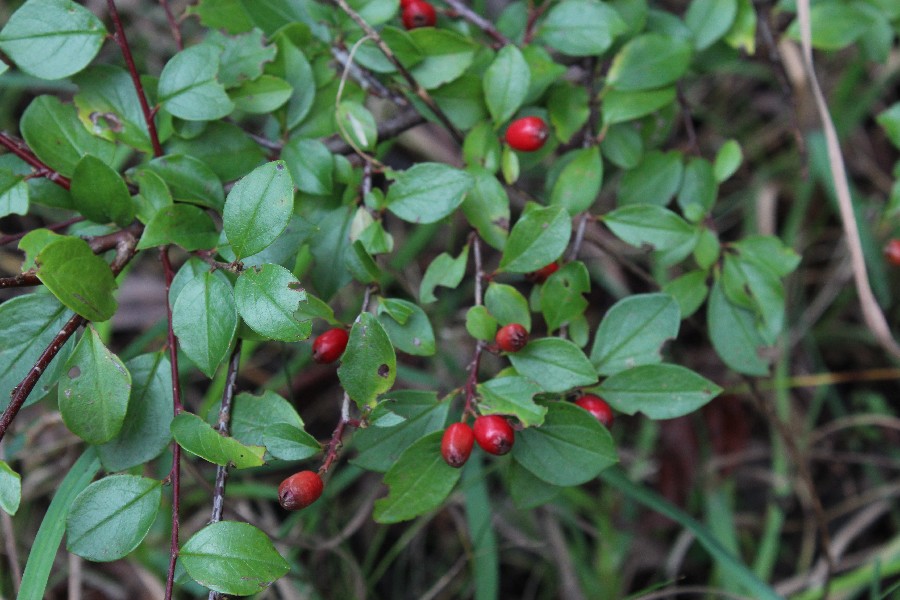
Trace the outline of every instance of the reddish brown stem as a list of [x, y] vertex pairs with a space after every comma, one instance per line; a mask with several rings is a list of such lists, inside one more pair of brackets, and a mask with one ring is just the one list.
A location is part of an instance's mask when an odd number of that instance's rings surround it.
[[[173, 452], [172, 467], [169, 478], [172, 488], [172, 519], [169, 566], [167, 575], [165, 596], [165, 600], [172, 600], [176, 560], [179, 552], [179, 521], [180, 499], [180, 459], [181, 449], [177, 441], [173, 441]], [[172, 280], [174, 279], [174, 272], [168, 256], [168, 247], [163, 247], [160, 255], [164, 270], [166, 302], [168, 329], [168, 341], [172, 379], [173, 403], [173, 412], [175, 417], [183, 411], [178, 373], [177, 352], [177, 343], [172, 324], [172, 311], [169, 297]]]
[[166, 15], [167, 20], [177, 47], [179, 51], [183, 50], [184, 46], [180, 28], [167, 0], [159, 0], [162, 6]]
[[342, 438], [347, 427], [358, 427], [360, 424], [359, 420], [349, 418], [349, 408], [350, 398], [345, 392], [343, 397], [342, 412], [341, 418], [336, 427], [329, 442], [326, 447], [325, 458], [322, 465], [318, 471], [319, 476], [326, 474], [339, 455], [339, 452], [342, 445]]
[[25, 143], [4, 132], [0, 132], [0, 144], [31, 166], [35, 171], [36, 176], [45, 178], [68, 190], [72, 187], [70, 180], [48, 166], [35, 156], [25, 144]]
[[114, 0], [107, 0], [108, 7], [115, 29], [114, 40], [121, 50], [133, 83], [147, 126], [155, 157], [159, 157], [164, 154], [157, 131], [154, 118], [141, 82], [122, 23], [117, 10]]
[[[474, 404], [476, 395], [476, 389], [481, 356], [485, 348], [485, 341], [477, 340], [465, 386], [465, 404], [461, 419], [465, 420], [468, 414], [475, 416]], [[484, 278], [480, 240], [474, 231], [470, 236], [473, 250], [475, 273], [475, 305], [480, 306], [483, 302], [483, 282]]]
[[446, 4], [452, 8], [457, 14], [477, 27], [492, 38], [501, 45], [510, 45], [513, 43], [509, 39], [496, 29], [496, 27], [488, 20], [473, 11], [459, 0], [445, 0]]

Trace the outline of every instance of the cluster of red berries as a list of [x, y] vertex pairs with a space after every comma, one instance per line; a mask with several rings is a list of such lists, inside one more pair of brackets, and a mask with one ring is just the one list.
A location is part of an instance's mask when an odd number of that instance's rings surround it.
[[458, 422], [451, 425], [444, 431], [441, 444], [441, 454], [447, 464], [455, 468], [460, 468], [467, 462], [476, 441], [484, 451], [498, 456], [506, 454], [511, 450], [515, 440], [514, 430], [506, 419], [498, 415], [483, 415], [476, 418], [473, 427], [464, 422]]
[[436, 12], [433, 6], [428, 2], [424, 0], [401, 0], [401, 19], [405, 28], [408, 30], [423, 27], [431, 27], [435, 25], [436, 21]]

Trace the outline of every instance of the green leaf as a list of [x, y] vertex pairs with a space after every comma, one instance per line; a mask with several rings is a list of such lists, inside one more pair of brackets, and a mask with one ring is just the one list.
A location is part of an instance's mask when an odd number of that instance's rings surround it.
[[389, 487], [389, 496], [375, 501], [374, 518], [378, 523], [389, 524], [409, 520], [435, 509], [441, 505], [452, 490], [461, 475], [461, 470], [449, 466], [442, 457], [440, 451], [442, 432], [436, 431], [420, 439], [406, 449], [386, 474], [384, 480]]
[[708, 291], [707, 279], [708, 275], [705, 270], [695, 270], [687, 273], [669, 282], [663, 286], [663, 291], [676, 299], [682, 318], [687, 318], [696, 312], [706, 298]]
[[[379, 321], [387, 332], [393, 345], [398, 349], [411, 355], [424, 356], [432, 356], [436, 350], [435, 338], [432, 326], [426, 314], [419, 306], [404, 300], [384, 298], [380, 300], [377, 313]], [[407, 316], [402, 320], [395, 317], [398, 310]]]
[[730, 29], [736, 18], [738, 5], [737, 0], [692, 0], [684, 18], [686, 24], [694, 34], [694, 45], [697, 50], [704, 50], [723, 37]]
[[487, 120], [474, 126], [466, 135], [463, 145], [463, 159], [468, 168], [469, 172], [476, 176], [482, 169], [492, 174], [499, 168], [500, 154], [500, 144], [497, 134]]
[[147, 224], [137, 247], [140, 250], [170, 244], [175, 244], [188, 251], [214, 248], [219, 240], [219, 234], [211, 217], [201, 208], [187, 204], [172, 204], [157, 211]]
[[713, 398], [722, 392], [722, 388], [698, 374], [682, 366], [666, 364], [640, 366], [617, 373], [609, 377], [599, 386], [598, 391], [607, 402], [615, 409], [630, 415], [640, 411], [652, 419], [668, 419], [682, 416], [693, 412], [709, 402]]
[[677, 95], [675, 86], [636, 92], [620, 91], [612, 89], [604, 93], [602, 103], [603, 122], [606, 126], [633, 120], [648, 115], [673, 103]]
[[191, 156], [174, 154], [154, 159], [140, 168], [148, 169], [158, 175], [168, 186], [174, 199], [214, 209], [221, 210], [224, 204], [224, 193], [221, 182], [212, 170], [202, 161]]
[[492, 316], [484, 305], [472, 306], [467, 312], [466, 317], [466, 330], [474, 338], [485, 341], [493, 341], [498, 327], [497, 319]]
[[540, 289], [541, 310], [549, 331], [554, 331], [564, 324], [574, 320], [583, 314], [588, 305], [587, 300], [581, 295], [590, 292], [590, 277], [587, 269], [582, 262], [572, 262], [565, 265], [549, 277]]
[[607, 429], [590, 414], [573, 404], [562, 402], [552, 402], [547, 405], [548, 410], [543, 423], [540, 427], [527, 428], [518, 433], [512, 451], [513, 459], [538, 478], [556, 486], [569, 486], [580, 485], [596, 477], [603, 470], [618, 462], [613, 440]]
[[317, 140], [292, 137], [284, 147], [281, 156], [286, 163], [294, 181], [300, 191], [315, 195], [331, 195], [333, 187], [333, 181], [334, 161], [331, 153], [323, 143]]
[[615, 235], [627, 243], [637, 247], [647, 247], [657, 250], [665, 250], [679, 247], [689, 242], [697, 237], [697, 229], [673, 212], [663, 207], [652, 205], [630, 205], [611, 211], [604, 216], [603, 221]]
[[[277, 425], [288, 425], [302, 431], [304, 424], [296, 410], [288, 401], [275, 392], [267, 390], [260, 395], [245, 393], [238, 394], [233, 401], [230, 424], [231, 435], [240, 442], [249, 446], [264, 446], [268, 430]], [[219, 402], [212, 413], [213, 418], [218, 418]]]
[[217, 465], [225, 466], [232, 464], [238, 469], [260, 466], [264, 464], [263, 457], [266, 448], [260, 446], [251, 446], [242, 444], [232, 437], [224, 437], [197, 415], [187, 412], [182, 412], [171, 421], [171, 431], [177, 443], [187, 451]]
[[307, 321], [298, 321], [294, 315], [300, 303], [306, 299], [306, 295], [299, 281], [286, 268], [273, 264], [264, 264], [264, 266], [245, 269], [238, 278], [234, 288], [235, 301], [238, 312], [246, 324], [257, 333], [271, 339], [290, 342], [304, 340], [311, 334], [311, 323]]
[[71, 182], [71, 193], [77, 210], [88, 219], [98, 223], [113, 221], [124, 228], [134, 220], [135, 208], [130, 196], [126, 183], [118, 173], [101, 160], [91, 155], [86, 155], [76, 166]]
[[61, 239], [66, 236], [55, 233], [47, 229], [39, 228], [27, 233], [19, 242], [18, 246], [21, 251], [25, 252], [26, 256], [21, 266], [23, 272], [36, 268], [35, 261], [38, 254], [48, 245], [52, 242]]
[[30, 551], [19, 591], [19, 598], [38, 599], [43, 598], [48, 581], [65, 529], [65, 518], [75, 497], [90, 484], [101, 466], [93, 449], [89, 447], [82, 454], [65, 476], [58, 488], [43, 519]]
[[267, 535], [248, 523], [221, 521], [206, 526], [191, 537], [179, 550], [179, 558], [188, 574], [196, 581], [207, 588], [224, 594], [245, 596], [261, 592], [276, 580], [288, 573], [290, 566], [278, 552]]
[[586, 123], [590, 114], [590, 103], [588, 93], [584, 86], [565, 81], [560, 81], [553, 86], [547, 100], [548, 115], [557, 137], [564, 143], [568, 143], [572, 138]]
[[462, 202], [466, 193], [473, 187], [474, 179], [466, 172], [443, 164], [426, 162], [417, 164], [406, 171], [397, 173], [395, 181], [391, 185], [385, 200], [390, 211], [403, 220], [413, 223], [433, 223], [453, 213]]
[[624, 170], [626, 176], [639, 165], [644, 155], [644, 143], [640, 133], [632, 124], [617, 124], [609, 127], [600, 146], [603, 156], [610, 162]]
[[283, 79], [269, 75], [262, 75], [257, 79], [246, 82], [238, 88], [232, 90], [229, 95], [236, 109], [252, 114], [266, 114], [274, 111], [286, 103], [293, 93], [293, 89], [289, 83]]
[[543, 390], [528, 378], [519, 376], [496, 377], [476, 387], [480, 400], [478, 405], [480, 414], [497, 414], [514, 416], [526, 427], [539, 426], [543, 423], [547, 408], [534, 403], [533, 398]]
[[564, 54], [571, 56], [584, 56], [601, 55], [610, 47], [617, 36], [627, 31], [627, 26], [616, 11], [610, 6], [597, 0], [564, 0], [552, 8], [538, 30], [538, 36], [548, 45]]
[[176, 138], [166, 145], [171, 154], [180, 154], [190, 156], [201, 161], [222, 181], [231, 181], [239, 179], [264, 162], [265, 155], [260, 145], [243, 130], [234, 124], [222, 121], [205, 124], [201, 133], [188, 139]]
[[51, 242], [42, 249], [35, 259], [37, 268], [36, 275], [47, 288], [67, 307], [91, 321], [106, 321], [116, 312], [117, 306], [113, 293], [117, 286], [109, 265], [101, 258], [95, 255], [83, 239], [66, 236]]
[[233, 103], [217, 79], [217, 74], [219, 67], [219, 52], [215, 46], [201, 44], [178, 52], [167, 63], [161, 72], [158, 90], [159, 101], [168, 112], [177, 117], [190, 121], [209, 121], [222, 118], [230, 114], [235, 108]]
[[[353, 437], [353, 443], [359, 452], [350, 462], [365, 469], [380, 472], [386, 472], [397, 462], [400, 456], [412, 443], [426, 435], [436, 431], [442, 431], [446, 423], [449, 409], [449, 402], [438, 402], [436, 392], [415, 390], [397, 390], [389, 393], [371, 413], [369, 427], [357, 431]], [[380, 425], [380, 418], [385, 416], [399, 417], [402, 421], [389, 425]]]
[[131, 376], [122, 361], [105, 347], [95, 329], [89, 326], [65, 365], [65, 375], [59, 384], [58, 397], [60, 414], [67, 427], [77, 436], [91, 444], [101, 444], [112, 440], [122, 428], [127, 411], [131, 389]]
[[743, 159], [742, 152], [740, 145], [736, 140], [731, 139], [727, 141], [722, 145], [717, 153], [713, 166], [714, 175], [717, 182], [722, 183], [733, 175], [740, 166]]
[[179, 293], [173, 307], [172, 325], [182, 350], [199, 369], [209, 377], [213, 376], [220, 363], [226, 358], [238, 324], [238, 320], [232, 287], [225, 274], [217, 272], [205, 272], [190, 280]]
[[611, 307], [602, 320], [597, 332], [591, 352], [591, 360], [601, 375], [610, 375], [641, 365], [658, 363], [662, 361], [661, 348], [666, 341], [677, 336], [681, 319], [678, 304], [670, 295], [663, 293], [633, 295], [621, 300]]
[[134, 197], [136, 204], [136, 216], [142, 223], [149, 224], [158, 211], [173, 205], [172, 196], [166, 183], [154, 172], [147, 170], [142, 170], [134, 173], [134, 180], [138, 183], [139, 194]]
[[99, 51], [107, 34], [102, 22], [86, 8], [68, 0], [28, 0], [13, 13], [0, 33], [0, 49], [10, 57], [22, 71], [42, 79], [53, 80], [68, 77], [82, 70], [92, 61]]
[[[41, 355], [72, 315], [55, 297], [49, 294], [37, 294], [33, 293], [12, 298], [0, 304], [0, 408], [5, 409], [9, 401], [11, 392], [25, 377]], [[71, 340], [61, 350], [40, 376], [29, 399], [29, 403], [41, 400], [54, 386], [74, 344]]]
[[785, 315], [785, 290], [778, 273], [768, 268], [766, 264], [754, 259], [753, 254], [729, 253], [725, 255], [721, 279], [724, 293], [731, 303], [754, 311], [761, 322], [760, 332], [768, 345], [774, 344], [784, 325]]
[[766, 345], [760, 333], [757, 329], [753, 313], [748, 310], [732, 304], [726, 297], [721, 284], [718, 280], [713, 286], [710, 294], [707, 311], [707, 323], [710, 339], [717, 353], [729, 367], [740, 373], [757, 376], [766, 376], [769, 372], [768, 360], [764, 359], [761, 353]]
[[16, 514], [21, 500], [21, 476], [10, 468], [8, 464], [4, 461], [0, 461], [0, 509], [12, 516]]
[[357, 101], [344, 101], [336, 108], [335, 119], [342, 136], [352, 145], [364, 150], [373, 150], [377, 143], [377, 124], [374, 117], [370, 111]]
[[388, 334], [376, 318], [369, 313], [361, 313], [353, 324], [347, 346], [341, 360], [341, 365], [337, 371], [340, 382], [347, 394], [363, 409], [373, 402], [378, 395], [387, 391], [392, 387], [396, 376], [396, 356]]
[[616, 90], [630, 92], [650, 90], [673, 84], [684, 75], [689, 67], [692, 51], [688, 43], [655, 33], [647, 33], [631, 39], [616, 55], [609, 70], [606, 83]]
[[311, 65], [301, 49], [295, 45], [284, 35], [279, 35], [274, 38], [278, 49], [277, 57], [271, 68], [278, 69], [278, 73], [290, 83], [293, 91], [284, 110], [286, 114], [286, 126], [291, 129], [298, 125], [307, 116], [314, 102], [316, 91], [314, 76]]
[[598, 146], [571, 151], [561, 159], [571, 158], [560, 173], [553, 186], [550, 201], [551, 205], [564, 207], [572, 217], [591, 208], [599, 193], [603, 178], [603, 165]]
[[626, 172], [620, 181], [618, 193], [618, 202], [620, 206], [635, 204], [651, 204], [662, 206], [667, 205], [681, 187], [683, 172], [682, 154], [677, 151], [664, 152], [652, 151], [646, 154], [640, 164], [633, 169]]
[[90, 154], [109, 164], [113, 162], [116, 154], [116, 146], [105, 139], [91, 135], [79, 120], [73, 106], [64, 103], [52, 96], [42, 95], [32, 101], [23, 113], [19, 125], [22, 135], [31, 151], [43, 162], [66, 177], [72, 176], [78, 163], [84, 155]]
[[7, 171], [0, 171], [0, 218], [13, 214], [24, 215], [28, 213], [29, 205], [29, 190], [28, 185], [22, 176], [15, 175]]
[[413, 76], [426, 90], [433, 89], [460, 77], [472, 63], [475, 55], [476, 47], [473, 41], [467, 37], [450, 30], [433, 28], [419, 28], [408, 31], [414, 45], [419, 48], [424, 56], [423, 60], [410, 69]]
[[[810, 25], [813, 47], [822, 50], [840, 50], [860, 40], [878, 20], [885, 18], [866, 2], [828, 2], [826, 3], [817, 3], [810, 8]], [[787, 34], [791, 39], [800, 40], [798, 19], [795, 19], [787, 29]]]
[[539, 269], [555, 260], [566, 250], [571, 234], [571, 224], [569, 215], [563, 208], [555, 206], [543, 207], [531, 205], [513, 227], [504, 249], [500, 264], [500, 270], [518, 273], [526, 273]]
[[510, 216], [509, 199], [505, 189], [493, 174], [487, 170], [477, 167], [471, 167], [467, 170], [474, 178], [474, 185], [466, 196], [462, 204], [462, 210], [469, 224], [475, 228], [481, 238], [489, 245], [499, 250], [503, 250], [509, 231]]
[[132, 475], [111, 475], [91, 484], [76, 497], [66, 519], [67, 551], [92, 561], [106, 562], [123, 558], [137, 548], [149, 531], [156, 517], [161, 501], [161, 481]]
[[264, 432], [263, 442], [268, 452], [276, 458], [281, 460], [296, 461], [308, 459], [322, 451], [322, 447], [314, 437], [297, 427], [284, 423], [277, 423], [267, 428]]
[[447, 253], [442, 253], [430, 263], [423, 277], [419, 292], [419, 298], [421, 303], [431, 303], [437, 300], [433, 292], [438, 285], [453, 289], [459, 286], [464, 276], [468, 257], [469, 246], [467, 244], [456, 259]]
[[116, 437], [96, 448], [105, 470], [109, 472], [126, 470], [158, 457], [171, 441], [170, 423], [173, 409], [171, 367], [168, 359], [164, 353], [158, 352], [139, 356], [129, 361], [125, 365], [132, 378], [132, 385], [126, 414], [121, 429]]
[[564, 488], [552, 485], [538, 478], [514, 460], [509, 463], [509, 468], [507, 472], [507, 486], [515, 507], [521, 510], [527, 510], [538, 507], [551, 501], [559, 495]]
[[738, 0], [738, 5], [737, 14], [731, 28], [724, 38], [725, 42], [734, 49], [740, 50], [751, 56], [755, 54], [756, 48], [757, 22], [757, 16], [756, 9], [752, 0]]
[[279, 160], [262, 165], [236, 183], [226, 199], [223, 217], [225, 233], [237, 258], [254, 255], [269, 246], [285, 229], [293, 213], [293, 183], [285, 161]]
[[542, 338], [530, 342], [520, 351], [508, 354], [509, 359], [518, 373], [531, 379], [547, 392], [563, 392], [575, 387], [592, 385], [598, 380], [595, 368], [584, 354], [573, 342], [560, 338]]
[[900, 148], [900, 102], [899, 101], [877, 115], [876, 121], [884, 130], [888, 138], [896, 148]]
[[520, 50], [514, 44], [502, 47], [484, 74], [485, 101], [495, 123], [499, 124], [504, 122], [514, 115], [523, 102], [530, 84], [530, 73], [526, 62]]
[[485, 306], [492, 317], [501, 325], [516, 323], [520, 324], [527, 330], [531, 330], [531, 321], [530, 308], [527, 300], [517, 289], [510, 285], [491, 282], [486, 291], [484, 299]]
[[263, 73], [264, 64], [274, 59], [276, 55], [276, 47], [265, 45], [265, 37], [263, 32], [257, 29], [234, 36], [226, 36], [216, 31], [209, 32], [203, 44], [210, 44], [216, 46], [220, 51], [220, 65], [218, 71], [218, 81], [227, 88], [234, 88], [250, 82], [259, 81]]

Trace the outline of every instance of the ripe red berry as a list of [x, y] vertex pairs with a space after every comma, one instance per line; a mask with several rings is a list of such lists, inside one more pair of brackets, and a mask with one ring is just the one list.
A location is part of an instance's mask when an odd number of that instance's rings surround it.
[[535, 151], [541, 148], [549, 137], [549, 128], [543, 119], [533, 116], [529, 116], [513, 121], [508, 127], [505, 134], [506, 140], [510, 147], [517, 151], [530, 152]]
[[592, 415], [601, 423], [608, 428], [612, 425], [614, 418], [612, 410], [608, 403], [598, 396], [591, 394], [585, 394], [576, 400], [575, 404], [588, 411]]
[[900, 266], [900, 239], [891, 239], [885, 247], [884, 250], [884, 254], [887, 261], [894, 266]]
[[471, 453], [474, 442], [474, 435], [472, 429], [468, 424], [461, 422], [457, 422], [449, 426], [444, 432], [441, 444], [441, 454], [447, 464], [455, 468], [460, 468], [465, 464]]
[[479, 416], [474, 423], [474, 434], [475, 440], [482, 449], [487, 452], [496, 455], [504, 455], [510, 451], [514, 443], [515, 436], [514, 431], [505, 418], [497, 415], [487, 415], [485, 416]]
[[299, 510], [307, 507], [316, 501], [322, 494], [324, 485], [320, 476], [315, 472], [306, 470], [299, 472], [285, 479], [279, 486], [278, 495], [280, 505], [287, 510]]
[[405, 28], [409, 30], [414, 28], [435, 26], [436, 21], [436, 13], [434, 7], [428, 2], [424, 0], [409, 0], [402, 5], [401, 17]]
[[559, 270], [559, 263], [553, 262], [535, 271], [526, 274], [526, 279], [534, 283], [543, 283], [554, 273]]
[[511, 323], [500, 328], [496, 333], [495, 340], [499, 348], [506, 352], [512, 353], [520, 350], [528, 343], [528, 332], [523, 326], [517, 323]]
[[349, 335], [345, 329], [339, 328], [333, 328], [318, 336], [313, 343], [313, 361], [324, 364], [335, 362], [342, 355], [348, 343]]

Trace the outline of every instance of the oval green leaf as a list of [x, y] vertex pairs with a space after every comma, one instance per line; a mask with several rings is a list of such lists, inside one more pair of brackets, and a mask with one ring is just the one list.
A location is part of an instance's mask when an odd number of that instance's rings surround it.
[[600, 394], [614, 409], [628, 414], [643, 413], [652, 419], [668, 419], [683, 416], [700, 408], [721, 392], [722, 388], [698, 374], [682, 366], [669, 364], [645, 365], [620, 372], [607, 378], [598, 389]]
[[175, 333], [179, 340], [181, 348], [196, 366], [209, 377], [213, 376], [220, 363], [225, 359], [237, 328], [238, 320], [233, 291], [229, 280], [220, 272], [205, 272], [188, 282], [178, 295], [173, 308], [172, 325]]
[[528, 65], [519, 49], [513, 45], [507, 45], [501, 49], [485, 72], [483, 84], [485, 92], [485, 100], [489, 111], [495, 123], [499, 125], [509, 119], [522, 104], [530, 85], [530, 73]]
[[226, 199], [223, 217], [225, 233], [236, 256], [240, 258], [254, 255], [269, 246], [284, 231], [293, 213], [293, 183], [289, 172], [283, 159], [262, 165], [236, 183]]
[[187, 451], [217, 465], [224, 466], [231, 464], [238, 469], [260, 466], [264, 463], [263, 457], [266, 449], [261, 446], [251, 446], [243, 444], [231, 437], [222, 436], [199, 416], [186, 412], [182, 412], [171, 421], [171, 431], [178, 444]]
[[341, 359], [341, 365], [338, 370], [338, 377], [344, 389], [362, 410], [367, 407], [378, 395], [387, 391], [391, 388], [396, 377], [396, 355], [389, 336], [375, 316], [368, 313], [361, 313], [352, 327], [347, 347]]
[[246, 324], [257, 333], [271, 339], [290, 342], [303, 340], [310, 336], [311, 329], [311, 321], [299, 321], [294, 317], [300, 303], [306, 300], [306, 294], [298, 280], [286, 268], [272, 264], [265, 264], [260, 267], [245, 269], [238, 278], [234, 290], [235, 300], [238, 312]]
[[226, 93], [223, 85], [218, 82], [217, 77], [219, 66], [219, 50], [216, 46], [201, 44], [181, 51], [174, 55], [164, 67], [160, 76], [158, 91], [159, 101], [168, 112], [177, 117], [190, 121], [209, 121], [222, 118], [234, 111], [234, 104]]
[[420, 163], [405, 171], [398, 173], [388, 192], [385, 201], [389, 210], [401, 219], [413, 223], [433, 223], [451, 214], [463, 201], [466, 194], [474, 184], [472, 176], [465, 172], [442, 163]]
[[517, 372], [535, 382], [544, 390], [550, 392], [563, 392], [575, 387], [593, 385], [597, 380], [597, 373], [590, 361], [575, 344], [565, 339], [552, 337], [530, 341], [523, 349], [515, 353], [507, 354]]
[[559, 206], [541, 207], [530, 205], [512, 229], [506, 243], [500, 263], [500, 269], [507, 272], [525, 273], [537, 270], [555, 260], [566, 250], [571, 234], [571, 222], [567, 211]]
[[112, 292], [118, 287], [109, 266], [102, 258], [96, 256], [85, 241], [75, 237], [62, 237], [51, 242], [40, 251], [35, 259], [37, 277], [60, 301], [73, 311], [89, 320], [99, 322], [108, 320], [116, 312], [117, 304]]
[[609, 309], [599, 326], [590, 355], [592, 361], [601, 375], [611, 375], [641, 365], [662, 362], [661, 349], [667, 340], [676, 338], [680, 324], [680, 309], [674, 298], [667, 294], [655, 293], [635, 295], [622, 299]]

